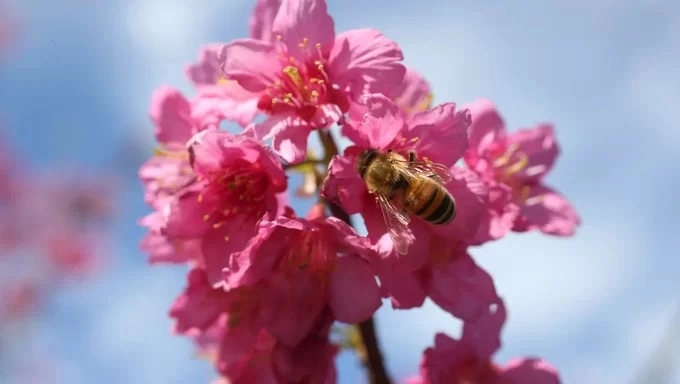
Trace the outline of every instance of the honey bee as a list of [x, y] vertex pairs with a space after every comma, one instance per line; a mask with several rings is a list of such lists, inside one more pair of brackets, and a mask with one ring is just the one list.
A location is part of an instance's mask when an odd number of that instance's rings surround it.
[[425, 161], [416, 161], [415, 153], [411, 151], [408, 159], [401, 155], [391, 150], [380, 152], [376, 150], [367, 150], [360, 155], [355, 168], [366, 184], [369, 193], [374, 194], [383, 214], [386, 226], [394, 244], [397, 253], [403, 255], [407, 253], [409, 244], [408, 240], [410, 215], [418, 217], [423, 220], [432, 224], [441, 225], [450, 223], [456, 215], [456, 205], [455, 200], [443, 185], [452, 180], [452, 175], [449, 169], [441, 164]]

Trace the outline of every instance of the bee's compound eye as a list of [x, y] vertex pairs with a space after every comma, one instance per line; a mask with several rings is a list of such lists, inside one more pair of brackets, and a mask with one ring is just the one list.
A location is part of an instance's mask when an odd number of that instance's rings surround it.
[[387, 153], [391, 153], [392, 151], [392, 149], [388, 149], [387, 152]]

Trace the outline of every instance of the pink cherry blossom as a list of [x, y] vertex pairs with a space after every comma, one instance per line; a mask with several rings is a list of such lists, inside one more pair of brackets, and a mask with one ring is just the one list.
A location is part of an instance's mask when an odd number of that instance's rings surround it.
[[[403, 79], [399, 85], [385, 95], [389, 98], [396, 104], [407, 117], [419, 112], [423, 112], [432, 108], [432, 104], [433, 96], [431, 90], [430, 85], [420, 74], [410, 67], [406, 67], [406, 71]], [[351, 119], [357, 121], [361, 121], [368, 110], [366, 106], [360, 102], [352, 103], [349, 113]]]
[[479, 100], [469, 105], [473, 121], [470, 127], [470, 148], [465, 155], [465, 161], [488, 185], [490, 192], [490, 202], [488, 215], [477, 239], [478, 243], [501, 237], [511, 230], [521, 232], [531, 230], [538, 230], [545, 233], [560, 236], [568, 236], [573, 234], [580, 221], [578, 214], [569, 202], [557, 192], [543, 184], [543, 179], [552, 168], [559, 152], [552, 125], [541, 124], [531, 129], [523, 129], [510, 134], [506, 133], [503, 120], [490, 100]]
[[425, 350], [420, 370], [420, 376], [407, 380], [407, 384], [436, 384], [459, 383], [501, 384], [512, 383], [559, 384], [560, 380], [557, 371], [544, 361], [533, 358], [512, 360], [506, 366], [502, 367], [491, 361], [491, 357], [501, 347], [500, 332], [506, 318], [506, 311], [501, 299], [489, 306], [481, 318], [477, 322], [464, 324], [461, 338], [457, 340], [439, 332], [435, 337], [435, 345]]
[[200, 48], [198, 62], [187, 66], [186, 75], [197, 87], [197, 95], [191, 103], [192, 116], [197, 123], [203, 126], [218, 126], [223, 119], [234, 121], [244, 127], [251, 123], [257, 112], [257, 106], [258, 94], [246, 90], [236, 82], [225, 79], [222, 73], [218, 56], [222, 44], [210, 44]]
[[[283, 382], [296, 382], [304, 378], [313, 378], [312, 382], [325, 383], [327, 379], [334, 377], [333, 359], [336, 350], [329, 342], [329, 328], [334, 319], [332, 311], [321, 302], [321, 306], [312, 312], [308, 312], [309, 296], [321, 286], [309, 286], [305, 283], [299, 284], [297, 279], [286, 281], [287, 287], [274, 283], [263, 281], [251, 286], [234, 288], [227, 291], [222, 288], [215, 288], [210, 285], [204, 270], [195, 268], [188, 275], [189, 283], [187, 289], [174, 303], [169, 315], [176, 319], [175, 331], [195, 336], [203, 348], [216, 354], [216, 367], [222, 375], [234, 383], [265, 382], [277, 382], [273, 378], [284, 378]], [[299, 287], [305, 288], [298, 294], [287, 290]], [[311, 317], [304, 316], [303, 312], [309, 313]]]
[[[280, 299], [281, 303], [293, 300], [287, 308], [282, 308], [278, 316], [280, 325], [285, 325], [287, 318], [291, 319], [290, 326], [308, 323], [317, 317], [316, 313], [307, 311], [315, 308], [318, 312], [327, 301], [337, 320], [351, 324], [368, 319], [380, 305], [380, 295], [369, 262], [376, 258], [367, 239], [359, 237], [353, 229], [339, 219], [321, 217], [309, 220], [280, 217], [275, 221], [261, 224], [260, 231], [243, 251], [234, 254], [228, 267], [224, 270], [227, 287], [232, 288], [250, 285], [269, 280], [272, 284], [282, 286], [280, 292], [288, 292]], [[309, 303], [303, 308], [296, 307], [305, 302]], [[293, 297], [300, 289], [300, 298]], [[286, 331], [289, 337], [296, 332]], [[296, 280], [295, 284], [288, 283], [292, 279]], [[306, 320], [300, 316], [307, 314]]]
[[286, 178], [279, 161], [260, 142], [241, 136], [235, 136], [222, 131], [211, 130], [198, 133], [189, 148], [192, 167], [199, 181], [175, 196], [163, 209], [165, 220], [161, 233], [171, 239], [184, 240], [200, 239], [205, 264], [213, 284], [219, 284], [222, 280], [222, 270], [227, 264], [231, 253], [241, 250], [251, 237], [257, 233], [257, 223], [264, 217], [273, 218], [281, 209], [276, 194], [283, 192], [287, 186]]
[[[457, 200], [457, 215], [455, 220], [448, 225], [436, 226], [414, 219], [410, 225], [411, 231], [426, 234], [433, 231], [444, 236], [451, 236], [452, 240], [463, 240], [473, 236], [486, 203], [486, 190], [480, 180], [471, 172], [454, 166], [467, 148], [467, 130], [469, 119], [467, 110], [457, 111], [454, 103], [446, 103], [426, 111], [416, 113], [407, 118], [393, 101], [381, 94], [372, 94], [364, 97], [368, 112], [359, 124], [345, 124], [342, 132], [356, 144], [346, 149], [343, 156], [335, 156], [329, 167], [329, 174], [324, 182], [322, 193], [326, 198], [339, 204], [349, 214], [362, 213], [371, 241], [376, 244], [388, 231], [374, 196], [370, 195], [356, 168], [357, 156], [368, 148], [383, 151], [392, 150], [408, 158], [408, 151], [415, 151], [417, 159], [428, 160], [451, 168], [453, 179], [445, 186]], [[417, 239], [419, 246], [409, 248], [409, 253], [402, 261], [409, 263], [414, 271], [426, 262], [427, 254], [424, 235], [418, 235]], [[385, 255], [392, 255], [390, 243], [386, 243]]]
[[282, 0], [256, 0], [256, 4], [249, 21], [250, 31], [250, 37], [261, 40], [270, 41], [275, 41], [275, 36], [272, 30], [274, 20], [279, 10]]
[[252, 134], [261, 139], [273, 138], [273, 146], [287, 162], [297, 162], [303, 159], [306, 153], [307, 137], [311, 130], [325, 128], [341, 119], [342, 115], [348, 111], [351, 102], [356, 101], [364, 92], [388, 92], [403, 79], [405, 69], [399, 62], [403, 57], [399, 47], [376, 30], [368, 29], [352, 30], [336, 35], [333, 19], [328, 15], [325, 0], [283, 0], [272, 25], [274, 41], [253, 38], [236, 40], [224, 46], [220, 54], [220, 59], [225, 77], [236, 81], [245, 89], [259, 94], [258, 109], [269, 116], [266, 121], [253, 127]]

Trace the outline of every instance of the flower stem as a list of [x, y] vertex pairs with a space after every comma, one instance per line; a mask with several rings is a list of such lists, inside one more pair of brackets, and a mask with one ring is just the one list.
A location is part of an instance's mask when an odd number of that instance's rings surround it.
[[[385, 368], [382, 354], [379, 345], [373, 319], [372, 317], [358, 325], [362, 341], [366, 351], [366, 357], [363, 363], [368, 371], [370, 384], [391, 384], [391, 380]], [[318, 130], [321, 141], [325, 151], [325, 159], [329, 162], [332, 157], [338, 153], [338, 148], [329, 130]], [[353, 226], [350, 216], [340, 207], [332, 202], [324, 199], [323, 200], [333, 216], [339, 218], [351, 226]]]

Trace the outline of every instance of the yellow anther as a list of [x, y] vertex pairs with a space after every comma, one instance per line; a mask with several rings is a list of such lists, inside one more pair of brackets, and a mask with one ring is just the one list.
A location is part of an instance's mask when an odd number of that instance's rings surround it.
[[519, 157], [518, 161], [517, 161], [507, 168], [505, 172], [509, 175], [512, 175], [525, 169], [529, 163], [529, 160], [527, 155], [523, 153], [520, 152], [518, 155]]
[[517, 144], [511, 144], [513, 145], [509, 146], [505, 153], [494, 161], [494, 167], [499, 167], [504, 166], [509, 162], [511, 158], [519, 148]]
[[225, 236], [224, 239], [225, 243], [226, 242], [230, 241], [230, 237], [229, 236]]
[[315, 98], [318, 98], [319, 96], [319, 92], [316, 90], [312, 90], [311, 92], [311, 96]]
[[300, 75], [298, 68], [293, 66], [286, 66], [283, 70], [284, 74], [286, 74], [293, 82], [298, 88], [302, 88], [304, 84]]
[[199, 194], [197, 198], [197, 200], [200, 204], [202, 202], [204, 197], [203, 198], [203, 194]]
[[415, 143], [416, 142], [419, 140], [419, 137], [415, 137], [411, 139], [411, 142]]
[[213, 224], [213, 228], [216, 229], [221, 227], [224, 223], [224, 221], [223, 221]]
[[203, 217], [204, 222], [205, 221], [208, 221], [210, 219], [210, 215], [209, 214], [205, 214]]
[[321, 44], [320, 43], [316, 43], [315, 46], [318, 50], [319, 49], [321, 48]]
[[430, 93], [428, 95], [419, 102], [417, 103], [415, 107], [416, 111], [424, 111], [430, 108], [433, 100], [433, 95], [434, 94]]

